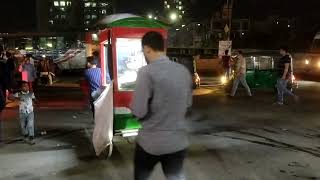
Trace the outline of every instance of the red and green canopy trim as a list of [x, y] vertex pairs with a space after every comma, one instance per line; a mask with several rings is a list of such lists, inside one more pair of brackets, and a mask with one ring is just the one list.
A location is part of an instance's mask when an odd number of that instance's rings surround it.
[[152, 20], [141, 17], [129, 17], [131, 18], [126, 18], [114, 21], [108, 24], [107, 24], [103, 26], [111, 28], [114, 27], [127, 27], [136, 28], [140, 27], [147, 28], [168, 28], [169, 26], [169, 25], [157, 20]]

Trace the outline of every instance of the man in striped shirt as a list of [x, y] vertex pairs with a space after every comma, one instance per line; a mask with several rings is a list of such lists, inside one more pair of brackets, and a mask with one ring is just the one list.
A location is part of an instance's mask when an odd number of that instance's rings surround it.
[[[102, 69], [97, 67], [97, 61], [92, 57], [88, 57], [87, 59], [87, 63], [88, 69], [85, 70], [85, 78], [88, 82], [89, 86], [89, 90], [90, 98], [91, 109], [93, 113], [93, 118], [94, 116], [94, 102], [100, 95], [102, 91], [102, 80], [101, 76], [102, 76], [101, 70]], [[110, 79], [107, 71], [107, 80], [110, 81]]]

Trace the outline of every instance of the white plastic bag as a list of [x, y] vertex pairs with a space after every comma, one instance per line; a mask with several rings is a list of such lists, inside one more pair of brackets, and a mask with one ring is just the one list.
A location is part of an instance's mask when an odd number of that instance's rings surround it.
[[94, 102], [95, 110], [95, 125], [93, 133], [93, 145], [97, 156], [99, 156], [108, 146], [112, 145], [113, 133], [113, 88], [112, 83], [106, 87], [103, 91], [98, 99]]

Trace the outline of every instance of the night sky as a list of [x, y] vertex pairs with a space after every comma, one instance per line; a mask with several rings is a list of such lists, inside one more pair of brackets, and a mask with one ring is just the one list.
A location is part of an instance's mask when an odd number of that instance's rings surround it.
[[13, 31], [18, 32], [31, 31], [35, 30], [36, 26], [36, 15], [35, 4], [35, 0], [3, 0], [1, 1], [0, 10], [0, 32], [7, 32], [7, 31], [11, 32]]
[[[320, 0], [308, 0], [304, 1], [298, 0], [235, 0], [235, 6], [234, 15], [239, 16], [264, 17], [271, 14], [278, 14], [282, 16], [303, 16], [313, 18], [320, 18], [319, 7], [320, 9]], [[35, 30], [36, 24], [36, 19], [35, 0], [2, 0], [0, 8], [0, 32], [11, 31], [19, 32]], [[145, 14], [156, 9], [163, 6], [163, 1], [157, 0], [117, 0], [117, 12], [126, 12], [140, 14]], [[213, 11], [218, 10], [226, 0], [188, 0], [189, 4], [188, 14], [195, 20], [199, 20], [210, 17]]]

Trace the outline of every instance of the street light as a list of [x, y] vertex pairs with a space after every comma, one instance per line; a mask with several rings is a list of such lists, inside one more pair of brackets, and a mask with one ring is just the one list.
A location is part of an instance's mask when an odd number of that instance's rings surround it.
[[177, 13], [174, 12], [170, 14], [170, 17], [171, 21], [176, 21], [178, 17]]
[[153, 15], [152, 14], [148, 14], [148, 18], [151, 19], [153, 19]]

